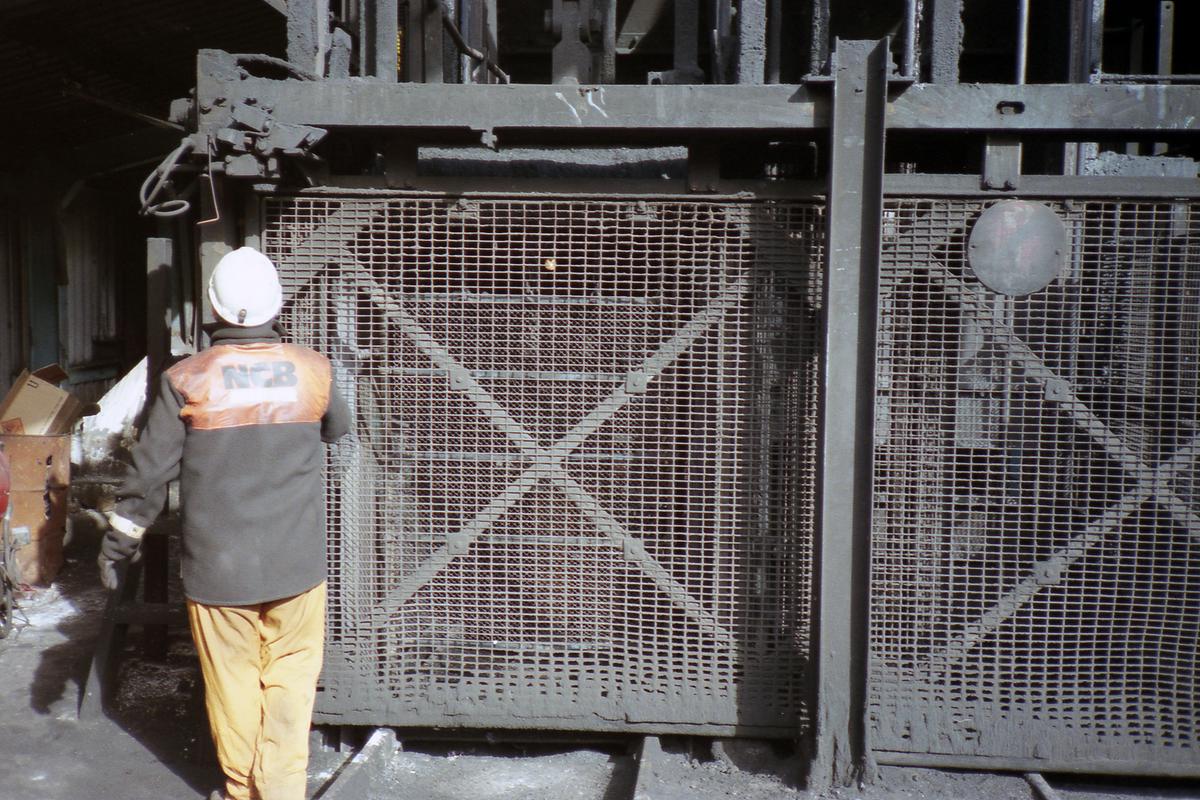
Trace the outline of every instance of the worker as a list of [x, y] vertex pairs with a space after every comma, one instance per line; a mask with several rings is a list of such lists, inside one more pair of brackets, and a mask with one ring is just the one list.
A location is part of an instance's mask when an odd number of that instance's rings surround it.
[[350, 411], [334, 386], [329, 359], [309, 349], [282, 342], [277, 316], [282, 304], [282, 290], [275, 267], [264, 254], [244, 246], [224, 256], [215, 267], [207, 290], [216, 319], [208, 328], [212, 346], [166, 369], [112, 511], [99, 558], [102, 583], [111, 590], [117, 587], [118, 563], [135, 555], [146, 529], [163, 508], [170, 480], [180, 480], [183, 585], [189, 620], [203, 675], [210, 726], [225, 783], [209, 800], [300, 800], [305, 797], [310, 719], [323, 655], [326, 551], [324, 529], [323, 444], [337, 441], [350, 427]]

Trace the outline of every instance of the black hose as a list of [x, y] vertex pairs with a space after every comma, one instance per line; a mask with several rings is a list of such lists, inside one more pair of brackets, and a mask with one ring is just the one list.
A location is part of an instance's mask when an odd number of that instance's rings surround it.
[[180, 160], [192, 151], [194, 145], [190, 137], [185, 137], [175, 149], [149, 174], [140, 187], [139, 194], [142, 215], [152, 215], [158, 217], [174, 217], [187, 212], [190, 208], [190, 203], [181, 199], [172, 199], [158, 203], [154, 202], [163, 189]]

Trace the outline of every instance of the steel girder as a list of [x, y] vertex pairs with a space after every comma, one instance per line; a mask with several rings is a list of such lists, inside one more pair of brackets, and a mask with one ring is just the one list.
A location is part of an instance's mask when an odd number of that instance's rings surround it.
[[[229, 54], [208, 50], [200, 53], [198, 92], [198, 132], [212, 135], [228, 126], [236, 109], [248, 106], [263, 110], [272, 122], [332, 128], [389, 129], [424, 136], [491, 131], [499, 137], [549, 133], [573, 140], [637, 134], [677, 140], [693, 134], [747, 132], [780, 133], [829, 128], [833, 94], [822, 84], [792, 85], [503, 85], [392, 83], [366, 79], [307, 81], [248, 77], [229, 66]], [[884, 122], [888, 130], [1036, 133], [1133, 133], [1184, 134], [1200, 132], [1200, 86], [920, 84], [892, 84]]]

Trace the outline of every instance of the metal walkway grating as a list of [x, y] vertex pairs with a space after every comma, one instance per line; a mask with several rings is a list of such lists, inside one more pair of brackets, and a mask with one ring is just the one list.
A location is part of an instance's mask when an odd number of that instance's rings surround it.
[[1081, 763], [1139, 764], [1139, 771], [1199, 772], [1200, 756], [1200, 418], [1200, 207], [1174, 202], [1075, 201], [1054, 206], [1066, 223], [1072, 251], [1062, 274], [1044, 290], [1013, 299], [985, 290], [966, 262], [966, 237], [984, 201], [903, 199], [886, 204], [878, 338], [869, 728], [876, 751], [1036, 759], [1048, 770]]
[[294, 339], [327, 353], [358, 418], [356, 435], [331, 455], [329, 647], [317, 708], [319, 718], [371, 724], [795, 734], [806, 718], [820, 264], [823, 229], [819, 207], [812, 204], [499, 197], [464, 199], [392, 196], [270, 198], [265, 204], [263, 244], [280, 269], [288, 299], [283, 318]]

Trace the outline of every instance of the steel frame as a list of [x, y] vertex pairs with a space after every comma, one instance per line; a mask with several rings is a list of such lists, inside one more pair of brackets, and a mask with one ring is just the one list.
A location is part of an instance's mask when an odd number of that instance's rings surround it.
[[[592, 376], [619, 384], [556, 442], [544, 445], [480, 383], [481, 371], [471, 372], [448, 350], [438, 332], [421, 325], [372, 274], [349, 257], [340, 260], [346, 281], [373, 308], [380, 311], [401, 338], [428, 359], [428, 366], [405, 374], [445, 374], [490, 428], [510, 441], [521, 456], [535, 463], [500, 489], [490, 503], [478, 510], [416, 569], [376, 599], [368, 617], [373, 627], [380, 628], [408, 598], [464, 553], [541, 480], [547, 479], [578, 510], [582, 518], [608, 538], [629, 565], [644, 575], [679, 613], [688, 617], [707, 638], [736, 646], [738, 640], [728, 625], [716, 619], [631, 531], [562, 467], [588, 439], [679, 360], [701, 338], [726, 322], [751, 289], [751, 281], [738, 278], [716, 289], [703, 304], [681, 319], [673, 334], [642, 360], [632, 373]], [[334, 212], [290, 252], [296, 264], [288, 279], [304, 281], [322, 257], [348, 249], [357, 229], [349, 223], [356, 218], [361, 225], [363, 208], [384, 208], [365, 197], [351, 213]], [[645, 721], [623, 717], [620, 723], [623, 730], [654, 733], [667, 724], [673, 732], [699, 735], [779, 737], [788, 728], [748, 723], [686, 723]], [[374, 724], [391, 707], [389, 697], [355, 697], [352, 707], [334, 712], [317, 709], [316, 718], [322, 722]], [[341, 672], [370, 670], [369, 662], [348, 663], [334, 647], [326, 656]], [[521, 717], [522, 727], [553, 729], [564, 724], [563, 717]], [[262, 246], [261, 215], [246, 216], [246, 242]], [[573, 718], [572, 730], [612, 730], [612, 720]], [[447, 717], [413, 716], [414, 711], [405, 705], [401, 710], [412, 724], [447, 725]], [[391, 191], [377, 195], [390, 201], [430, 196], [422, 193]], [[693, 203], [697, 197], [684, 194], [675, 199]], [[548, 199], [548, 194], [540, 191], [538, 199]], [[543, 379], [552, 373], [535, 373]]]
[[[272, 122], [403, 136], [405, 141], [499, 145], [544, 141], [562, 147], [584, 144], [663, 142], [693, 143], [697, 137], [724, 138], [749, 134], [796, 139], [830, 136], [828, 179], [823, 183], [712, 181], [693, 197], [743, 191], [764, 197], [809, 195], [822, 189], [829, 202], [829, 267], [826, 369], [824, 393], [819, 546], [815, 577], [817, 638], [812, 787], [829, 786], [871, 771], [863, 713], [866, 691], [865, 611], [868, 592], [865, 561], [870, 532], [871, 363], [876, 315], [874, 296], [880, 241], [878, 211], [881, 195], [1003, 196], [1004, 187], [989, 187], [980, 175], [884, 175], [883, 152], [887, 131], [1055, 136], [1076, 141], [1110, 134], [1194, 141], [1200, 132], [1200, 87], [1173, 85], [977, 85], [888, 83], [886, 42], [837, 42], [835, 78], [802, 85], [574, 86], [560, 85], [428, 85], [365, 80], [268, 80], [239, 74], [220, 51], [201, 51], [199, 58], [197, 152], [206, 152], [221, 131], [234, 127], [232, 110], [255, 106]], [[1019, 194], [1028, 197], [1200, 197], [1200, 181], [1192, 179], [1022, 175]], [[681, 181], [636, 182], [415, 178], [412, 188], [455, 193], [496, 191], [675, 194], [691, 188]], [[206, 202], [204, 216], [221, 220], [202, 229], [201, 280], [226, 250], [240, 243], [232, 182], [214, 175], [217, 203]], [[1041, 770], [1048, 767], [1019, 760], [890, 753], [877, 756], [884, 763]], [[334, 178], [310, 191], [381, 190], [390, 186], [385, 178]], [[935, 35], [959, 36], [954, 18], [958, 0], [938, 0]], [[1140, 485], [1139, 496], [1156, 492], [1175, 460], [1157, 466]], [[1078, 762], [1081, 769], [1141, 773], [1139, 765]], [[567, 454], [576, 435], [536, 454], [551, 461]], [[414, 328], [409, 334], [437, 360], [436, 348]], [[589, 513], [602, 513], [582, 495], [576, 500]], [[936, 63], [940, 75], [956, 72], [950, 64]], [[814, 18], [827, 7], [818, 1]]]
[[[212, 80], [214, 65], [223, 59], [217, 51], [200, 51], [199, 133], [213, 135], [229, 123], [230, 109], [245, 105], [267, 108], [276, 123], [402, 132], [431, 143], [457, 133], [467, 143], [486, 131], [494, 132], [501, 145], [553, 133], [558, 144], [628, 138], [685, 141], [696, 133], [721, 134], [751, 132], [792, 136], [829, 129], [833, 104], [828, 90], [816, 82], [806, 85], [573, 86], [569, 85], [388, 84], [364, 80], [282, 81], [254, 77]], [[1200, 89], [1194, 86], [914, 84], [893, 95], [886, 108], [886, 130], [1075, 134], [1135, 133], [1162, 135], [1200, 133]]]

